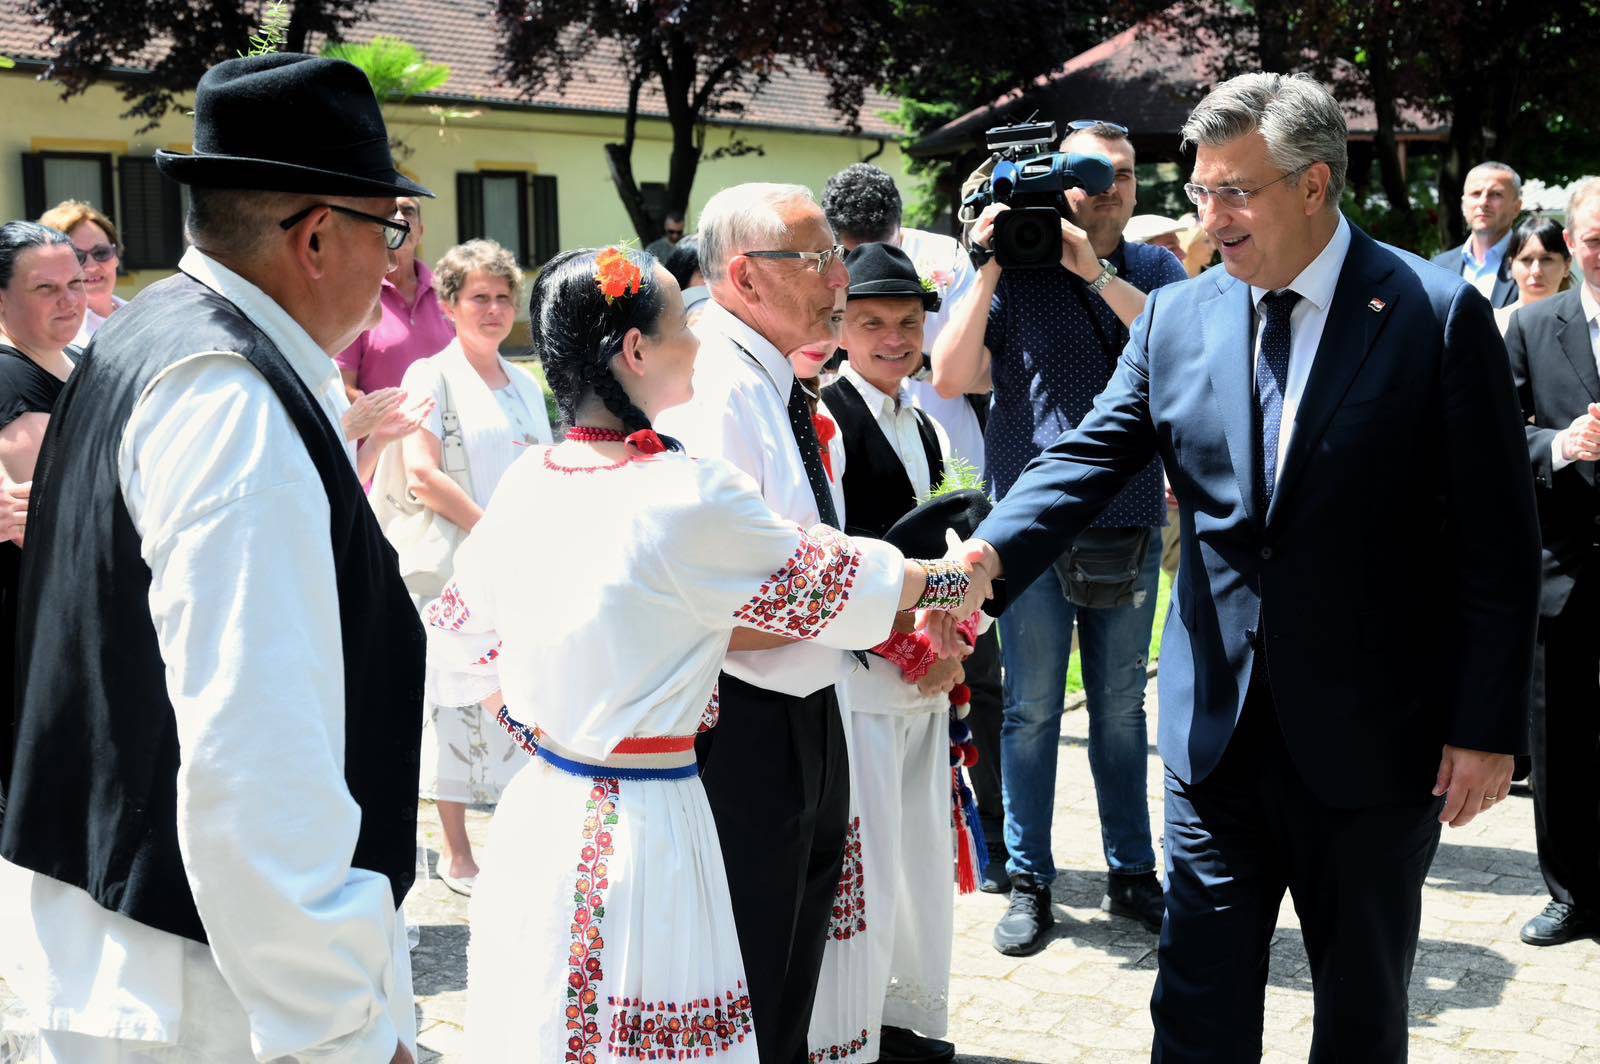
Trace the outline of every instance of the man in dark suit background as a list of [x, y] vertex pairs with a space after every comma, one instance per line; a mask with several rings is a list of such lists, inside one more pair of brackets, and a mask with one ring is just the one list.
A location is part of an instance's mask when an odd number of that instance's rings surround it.
[[1462, 277], [1472, 284], [1498, 309], [1516, 302], [1520, 292], [1510, 272], [1514, 252], [1509, 246], [1513, 227], [1522, 209], [1520, 176], [1509, 165], [1487, 160], [1469, 171], [1464, 181], [1461, 210], [1470, 231], [1464, 246], [1446, 249], [1432, 259], [1434, 263]]
[[1537, 845], [1541, 869], [1552, 897], [1549, 905], [1522, 928], [1521, 940], [1533, 945], [1555, 945], [1600, 930], [1600, 805], [1593, 796], [1593, 781], [1600, 772], [1600, 639], [1596, 638], [1595, 613], [1600, 604], [1600, 492], [1596, 485], [1596, 459], [1600, 457], [1600, 208], [1600, 178], [1589, 178], [1573, 189], [1567, 214], [1566, 241], [1588, 281], [1511, 315], [1506, 341], [1523, 414], [1543, 538], [1543, 581], [1531, 716], [1531, 733]]
[[1486, 299], [1461, 279], [1368, 238], [1337, 212], [1347, 164], [1347, 129], [1337, 102], [1311, 78], [1252, 73], [1221, 84], [1193, 112], [1183, 132], [1199, 148], [1190, 193], [1226, 267], [1152, 293], [1112, 379], [1090, 415], [1037, 459], [959, 553], [1007, 582], [1001, 602], [1037, 577], [1129, 478], [1159, 454], [1179, 503], [1183, 557], [1161, 654], [1159, 750], [1166, 764], [1167, 911], [1153, 1003], [1155, 1061], [1240, 1061], [1259, 1057], [1268, 951], [1284, 889], [1293, 893], [1313, 971], [1316, 1010], [1312, 1062], [1405, 1060], [1407, 987], [1419, 932], [1421, 886], [1445, 823], [1461, 826], [1506, 794], [1514, 754], [1523, 750], [1538, 593], [1538, 530], [1521, 422], [1504, 351]]

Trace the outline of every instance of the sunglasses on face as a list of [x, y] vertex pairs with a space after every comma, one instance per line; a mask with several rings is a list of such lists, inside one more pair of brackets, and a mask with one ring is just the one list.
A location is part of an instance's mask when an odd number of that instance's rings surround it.
[[91, 259], [98, 263], [105, 264], [118, 256], [118, 250], [114, 245], [102, 243], [95, 245], [88, 249], [73, 248], [80, 266], [85, 265]]
[[765, 251], [752, 251], [743, 253], [748, 257], [766, 259], [795, 259], [802, 260], [815, 264], [811, 267], [819, 274], [825, 274], [834, 262], [842, 262], [846, 254], [844, 245], [835, 245], [831, 248], [822, 252], [769, 250]]

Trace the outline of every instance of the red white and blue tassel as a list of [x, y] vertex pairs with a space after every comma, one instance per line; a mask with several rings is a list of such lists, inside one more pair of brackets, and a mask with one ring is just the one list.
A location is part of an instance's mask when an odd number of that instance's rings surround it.
[[954, 686], [950, 694], [950, 755], [952, 786], [952, 820], [955, 854], [955, 874], [959, 893], [968, 894], [977, 891], [979, 874], [987, 848], [974, 794], [962, 770], [977, 765], [979, 753], [965, 719], [970, 712], [971, 692], [965, 684]]

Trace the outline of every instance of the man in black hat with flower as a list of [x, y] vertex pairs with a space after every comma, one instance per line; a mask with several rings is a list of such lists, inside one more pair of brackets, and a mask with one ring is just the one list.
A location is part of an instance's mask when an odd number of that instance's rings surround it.
[[[864, 981], [846, 977], [846, 984], [864, 985], [867, 1041], [859, 1059], [886, 1062], [935, 1062], [953, 1059], [954, 1046], [933, 1036], [945, 1034], [953, 916], [949, 691], [964, 678], [960, 660], [915, 659], [904, 652], [870, 658], [837, 685], [850, 728], [855, 806], [860, 819], [866, 930]], [[907, 381], [922, 365], [924, 318], [940, 304], [932, 285], [924, 285], [906, 252], [890, 243], [861, 244], [845, 258], [850, 277], [843, 334], [848, 359], [837, 381], [823, 390], [824, 401], [840, 428], [844, 527], [853, 534], [881, 539], [940, 484], [952, 450], [945, 429], [914, 403]], [[813, 1019], [812, 1058], [830, 1048], [821, 1006]], [[817, 1001], [830, 1004], [850, 995], [822, 991]]]
[[39, 1021], [45, 1060], [411, 1061], [415, 1036], [404, 922], [396, 914], [413, 877], [424, 638], [389, 549], [364, 499], [339, 422], [347, 403], [333, 356], [378, 320], [380, 287], [406, 231], [395, 197], [431, 194], [395, 171], [380, 110], [364, 75], [348, 63], [278, 53], [222, 62], [198, 83], [193, 155], [158, 153], [158, 167], [191, 190], [182, 272], [145, 290], [98, 334], [58, 402], [39, 462], [18, 604], [23, 617], [13, 770], [5, 783], [0, 854], [31, 874], [18, 922], [3, 939], [25, 962], [21, 993]]

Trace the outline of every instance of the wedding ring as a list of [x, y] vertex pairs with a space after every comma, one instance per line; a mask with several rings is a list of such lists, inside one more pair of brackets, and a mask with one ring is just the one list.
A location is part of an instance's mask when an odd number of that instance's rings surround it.
[[1482, 797], [1484, 802], [1493, 802], [1498, 800], [1498, 796], [1490, 795], [1486, 795]]

